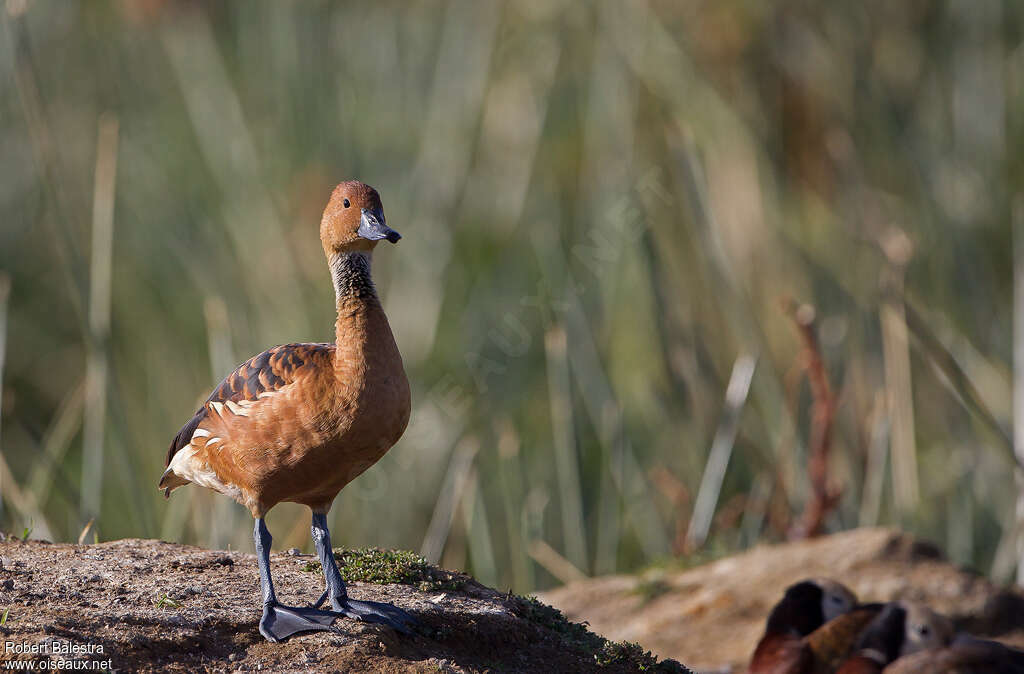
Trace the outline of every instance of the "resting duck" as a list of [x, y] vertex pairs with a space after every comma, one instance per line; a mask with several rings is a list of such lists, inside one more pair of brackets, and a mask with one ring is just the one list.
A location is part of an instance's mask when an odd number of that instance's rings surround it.
[[[891, 671], [889, 664], [911, 654], [943, 648], [949, 644], [953, 636], [953, 625], [949, 619], [938, 614], [921, 604], [909, 601], [900, 601], [887, 604], [860, 637], [854, 653], [838, 670], [839, 674], [874, 674]], [[934, 671], [928, 669], [908, 671]]]
[[[300, 632], [330, 629], [334, 619], [341, 616], [381, 623], [406, 632], [415, 619], [394, 605], [350, 599], [333, 556], [326, 516], [339, 490], [379, 460], [401, 438], [410, 417], [410, 391], [400, 355], [371, 278], [371, 254], [380, 241], [398, 242], [400, 234], [387, 227], [378, 191], [356, 180], [337, 185], [321, 218], [320, 236], [336, 290], [336, 342], [279, 345], [251, 358], [226, 377], [169, 445], [164, 473], [159, 484], [168, 497], [171, 491], [190, 482], [224, 493], [248, 508], [256, 520], [254, 534], [263, 599], [260, 633], [272, 642]], [[326, 591], [312, 607], [283, 606], [276, 599], [268, 561], [272, 538], [263, 520], [268, 510], [281, 501], [304, 504], [312, 510], [312, 536], [324, 572]], [[328, 598], [333, 611], [319, 609]]]
[[840, 668], [839, 674], [910, 674], [921, 672], [940, 674], [1024, 674], [1024, 653], [994, 641], [980, 639], [966, 633], [956, 634], [951, 621], [919, 604], [904, 601], [887, 605], [885, 609], [864, 633], [855, 655]]
[[848, 655], [860, 633], [880, 611], [881, 606], [877, 604], [858, 604], [854, 593], [840, 583], [826, 579], [808, 579], [788, 587], [782, 599], [774, 606], [769, 616], [764, 634], [758, 644], [748, 668], [749, 674], [808, 674], [832, 671]]

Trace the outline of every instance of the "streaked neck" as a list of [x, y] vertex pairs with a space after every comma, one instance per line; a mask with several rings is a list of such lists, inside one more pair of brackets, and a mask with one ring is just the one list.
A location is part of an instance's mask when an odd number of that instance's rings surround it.
[[370, 252], [340, 252], [332, 256], [329, 262], [336, 295], [336, 303], [340, 309], [342, 305], [354, 301], [365, 301], [378, 299], [371, 275], [371, 261]]

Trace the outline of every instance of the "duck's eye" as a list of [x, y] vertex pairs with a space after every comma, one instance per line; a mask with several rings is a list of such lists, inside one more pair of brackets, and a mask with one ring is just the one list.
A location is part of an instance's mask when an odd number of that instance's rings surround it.
[[345, 198], [343, 201], [343, 205], [345, 208], [349, 208], [350, 207], [350, 203], [349, 199]]
[[927, 626], [923, 625], [918, 627], [919, 632], [922, 637], [926, 637], [929, 636], [930, 632], [930, 628]]

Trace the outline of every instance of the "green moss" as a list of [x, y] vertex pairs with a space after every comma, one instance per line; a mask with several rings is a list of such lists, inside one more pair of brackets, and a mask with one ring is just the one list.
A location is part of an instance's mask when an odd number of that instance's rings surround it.
[[556, 632], [565, 639], [568, 644], [587, 650], [595, 650], [601, 647], [607, 640], [589, 631], [585, 623], [575, 623], [570, 621], [558, 610], [532, 596], [524, 597], [514, 596], [516, 612], [519, 616], [540, 626]]
[[644, 672], [649, 672], [661, 674], [692, 674], [690, 670], [682, 665], [678, 661], [671, 659], [660, 660], [649, 651], [645, 650], [642, 646], [634, 642], [617, 642], [605, 641], [604, 645], [594, 656], [598, 667], [624, 667]]
[[355, 581], [382, 584], [416, 584], [426, 577], [430, 568], [425, 559], [409, 551], [399, 550], [383, 550], [375, 548], [364, 548], [355, 550], [336, 549], [334, 553], [344, 579], [348, 581]]
[[[384, 550], [377, 548], [367, 548], [348, 550], [338, 548], [333, 551], [343, 579], [348, 582], [365, 582], [379, 584], [402, 584], [413, 585], [422, 591], [456, 591], [462, 589], [466, 581], [464, 576], [432, 566], [423, 558], [413, 552], [401, 550]], [[304, 565], [303, 571], [321, 573], [321, 564], [317, 560]]]
[[524, 597], [514, 596], [515, 610], [519, 616], [549, 630], [556, 632], [566, 647], [585, 653], [592, 653], [596, 664], [599, 668], [634, 669], [638, 671], [672, 674], [686, 674], [690, 671], [675, 660], [668, 659], [660, 661], [650, 652], [643, 649], [639, 644], [628, 642], [613, 642], [589, 631], [586, 623], [575, 623], [569, 620], [558, 610], [540, 601], [535, 597]]

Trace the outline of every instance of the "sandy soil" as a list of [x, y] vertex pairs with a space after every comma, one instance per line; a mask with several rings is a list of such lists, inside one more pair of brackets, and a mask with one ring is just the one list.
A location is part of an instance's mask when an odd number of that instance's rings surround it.
[[[214, 551], [150, 540], [127, 540], [91, 545], [52, 544], [8, 539], [0, 543], [0, 605], [4, 651], [0, 656], [8, 668], [16, 660], [53, 663], [69, 660], [103, 662], [105, 668], [120, 671], [364, 671], [387, 672], [526, 671], [622, 671], [683, 671], [676, 662], [656, 665], [639, 650], [609, 643], [578, 626], [570, 625], [548, 607], [491, 590], [462, 575], [445, 572], [443, 589], [425, 589], [409, 584], [349, 583], [353, 598], [392, 602], [412, 613], [421, 623], [415, 636], [400, 635], [387, 628], [339, 619], [335, 631], [298, 635], [281, 644], [266, 643], [257, 631], [261, 608], [255, 556], [238, 552]], [[319, 572], [305, 569], [313, 557], [279, 552], [271, 557], [278, 597], [286, 604], [302, 605], [317, 598], [323, 581]], [[41, 653], [11, 653], [7, 644], [23, 648], [49, 648]]]
[[745, 553], [687, 570], [655, 570], [636, 576], [610, 576], [578, 582], [539, 596], [574, 620], [586, 620], [594, 630], [611, 639], [635, 640], [661, 657], [675, 658], [700, 671], [737, 671], [746, 664], [762, 632], [767, 614], [789, 584], [810, 576], [825, 576], [840, 580], [856, 592], [862, 601], [888, 601], [901, 598], [919, 600], [954, 618], [958, 628], [1024, 648], [1024, 592], [1019, 588], [1000, 589], [984, 578], [943, 561], [937, 548], [896, 531], [878, 528], [851, 531], [809, 541], [772, 546], [759, 546]]

